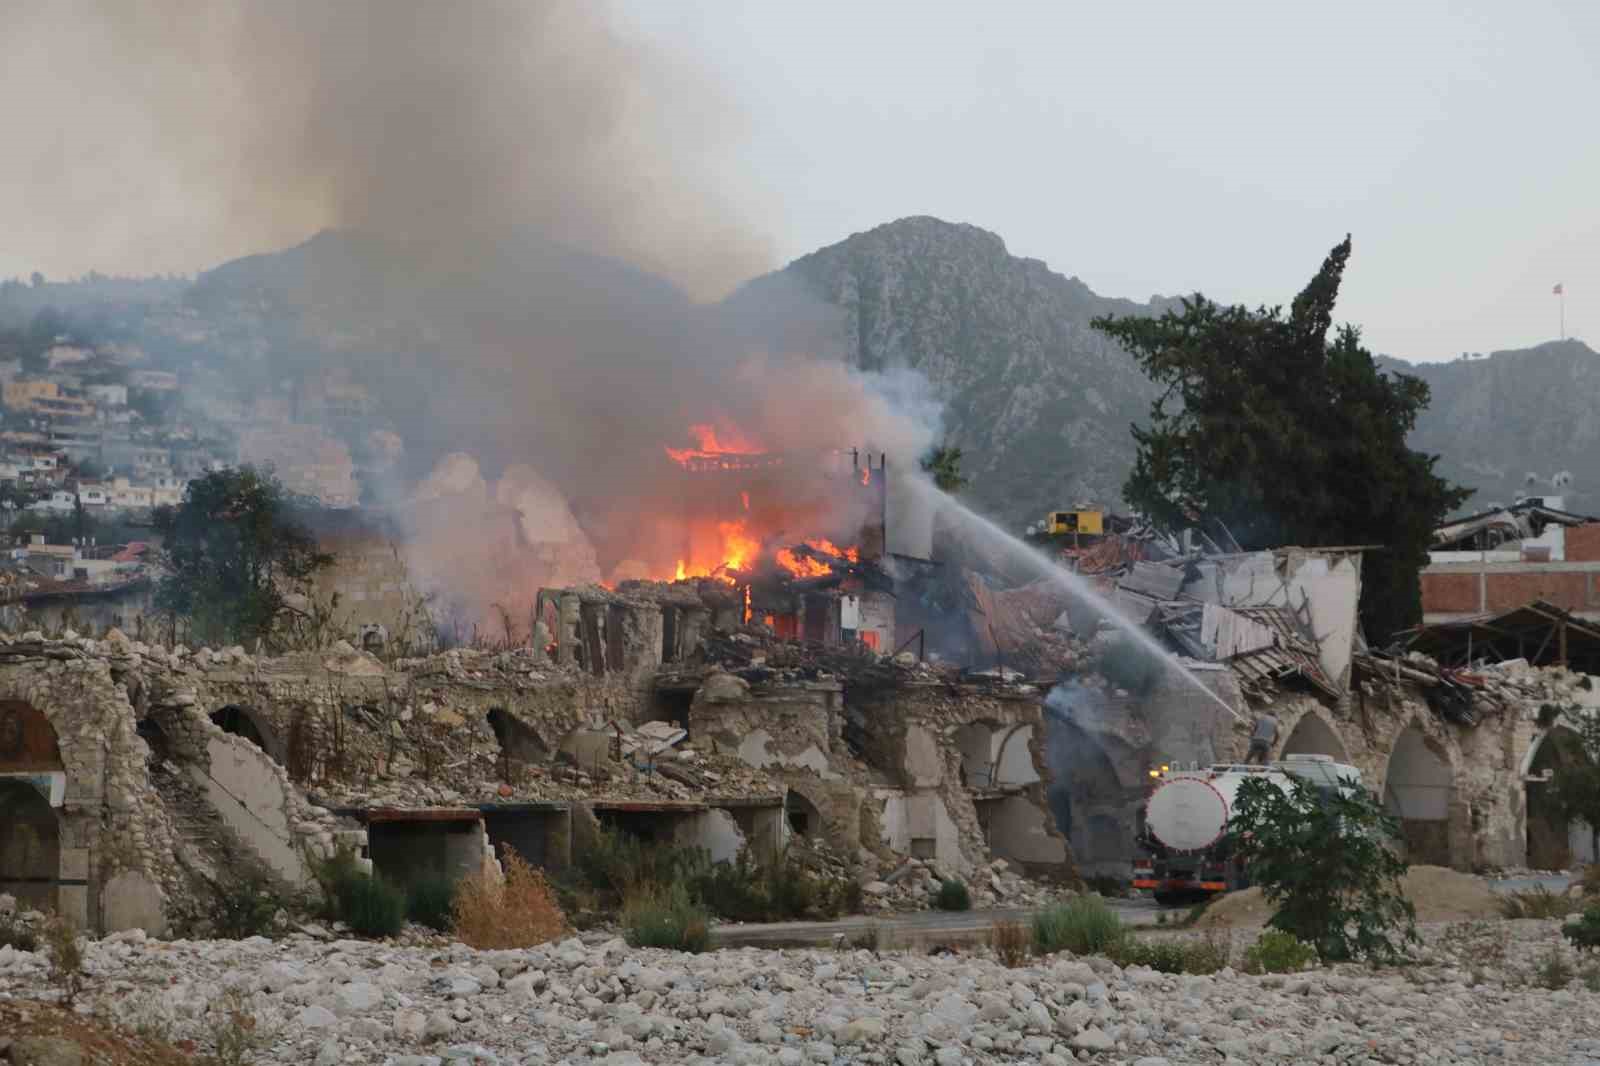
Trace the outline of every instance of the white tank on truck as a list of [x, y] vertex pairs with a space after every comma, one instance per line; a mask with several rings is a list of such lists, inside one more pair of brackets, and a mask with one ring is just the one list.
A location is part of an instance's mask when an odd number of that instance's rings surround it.
[[1245, 780], [1264, 779], [1287, 793], [1291, 778], [1305, 779], [1321, 791], [1349, 790], [1350, 784], [1360, 786], [1360, 770], [1323, 755], [1291, 755], [1268, 765], [1220, 764], [1203, 767], [1165, 767], [1153, 772], [1151, 786], [1141, 813], [1137, 843], [1143, 854], [1135, 860], [1134, 888], [1150, 890], [1159, 903], [1176, 903], [1196, 900], [1248, 885], [1248, 871], [1229, 854], [1225, 837], [1240, 786]]

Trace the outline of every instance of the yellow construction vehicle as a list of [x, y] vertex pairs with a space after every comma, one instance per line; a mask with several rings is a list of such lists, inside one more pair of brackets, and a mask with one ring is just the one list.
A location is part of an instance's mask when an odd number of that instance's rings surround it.
[[1104, 519], [1103, 512], [1096, 510], [1051, 511], [1046, 516], [1044, 532], [1054, 535], [1061, 534], [1102, 535], [1104, 531]]

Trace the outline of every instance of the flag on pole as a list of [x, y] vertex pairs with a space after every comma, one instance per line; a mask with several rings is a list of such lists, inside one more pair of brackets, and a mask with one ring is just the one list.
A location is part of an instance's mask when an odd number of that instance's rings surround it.
[[1558, 295], [1562, 295], [1564, 291], [1563, 284], [1558, 282], [1553, 288], [1552, 293]]

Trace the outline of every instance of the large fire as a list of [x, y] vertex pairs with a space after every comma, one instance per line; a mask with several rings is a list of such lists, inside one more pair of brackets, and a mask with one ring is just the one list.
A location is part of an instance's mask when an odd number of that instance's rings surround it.
[[[826, 561], [808, 553], [802, 553], [793, 548], [784, 548], [776, 551], [775, 558], [777, 564], [798, 578], [824, 577], [832, 573], [832, 566]], [[805, 546], [826, 555], [854, 562], [859, 562], [859, 551], [855, 548], [843, 548], [823, 538], [809, 538], [804, 542]]]
[[803, 533], [806, 517], [785, 494], [752, 505], [752, 488], [758, 488], [767, 472], [781, 464], [781, 456], [768, 452], [760, 439], [725, 420], [689, 425], [687, 435], [694, 447], [662, 447], [668, 457], [688, 470], [721, 476], [748, 472], [753, 481], [730, 489], [724, 504], [704, 497], [682, 532], [685, 541], [670, 577], [674, 579], [713, 578], [732, 584], [742, 584], [742, 577], [773, 564], [799, 579], [829, 576], [840, 561], [859, 562], [859, 549], [840, 546], [825, 538], [789, 539]]
[[689, 426], [689, 435], [696, 441], [697, 447], [689, 448], [663, 447], [667, 455], [680, 465], [690, 469], [724, 468], [729, 469], [741, 469], [750, 463], [750, 457], [760, 457], [764, 460], [768, 459], [766, 449], [735, 426], [725, 423], [718, 425], [699, 423]]

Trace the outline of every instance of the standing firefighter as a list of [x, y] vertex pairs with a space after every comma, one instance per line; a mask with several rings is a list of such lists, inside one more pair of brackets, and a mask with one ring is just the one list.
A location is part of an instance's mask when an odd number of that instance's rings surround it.
[[1276, 738], [1279, 726], [1277, 719], [1270, 713], [1264, 712], [1256, 718], [1245, 762], [1263, 764], [1267, 762], [1272, 746]]

